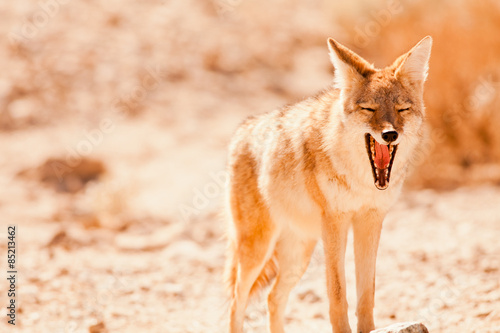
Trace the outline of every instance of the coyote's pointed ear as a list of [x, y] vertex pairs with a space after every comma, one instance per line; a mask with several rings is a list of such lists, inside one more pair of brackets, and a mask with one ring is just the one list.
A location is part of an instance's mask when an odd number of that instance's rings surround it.
[[414, 47], [407, 53], [396, 60], [394, 64], [395, 68], [395, 76], [399, 79], [406, 79], [411, 83], [423, 84], [427, 77], [430, 56], [432, 44], [432, 38], [428, 36], [424, 38]]
[[330, 52], [330, 59], [335, 69], [334, 80], [336, 87], [343, 89], [351, 87], [354, 84], [361, 81], [375, 71], [372, 65], [351, 50], [331, 38], [328, 39], [328, 44]]

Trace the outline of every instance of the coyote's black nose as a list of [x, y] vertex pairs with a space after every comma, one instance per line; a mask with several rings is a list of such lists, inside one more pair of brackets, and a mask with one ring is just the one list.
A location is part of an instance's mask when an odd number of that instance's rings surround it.
[[387, 131], [382, 133], [382, 137], [386, 142], [390, 143], [396, 141], [398, 137], [398, 133], [395, 131]]

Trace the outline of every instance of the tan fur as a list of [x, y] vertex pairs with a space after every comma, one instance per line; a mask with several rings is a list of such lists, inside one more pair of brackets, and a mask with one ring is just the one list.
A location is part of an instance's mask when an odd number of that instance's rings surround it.
[[[228, 225], [228, 253], [226, 265], [226, 281], [231, 299], [229, 331], [233, 333], [243, 332], [244, 313], [250, 296], [275, 280], [268, 298], [269, 318], [270, 333], [284, 332], [283, 318], [289, 293], [305, 271], [318, 239], [322, 239], [325, 252], [328, 294], [330, 302], [330, 320], [334, 332], [351, 332], [348, 320], [344, 268], [344, 258], [348, 228], [353, 227], [356, 268], [358, 332], [366, 333], [375, 328], [373, 318], [376, 255], [384, 216], [398, 196], [414, 151], [424, 139], [423, 119], [425, 111], [422, 97], [430, 53], [431, 39], [427, 37], [387, 68], [377, 69], [356, 54], [332, 39], [329, 40], [330, 53], [335, 69], [335, 85], [316, 96], [289, 107], [247, 119], [236, 132], [230, 147], [229, 164], [230, 180], [227, 193], [230, 221]], [[382, 192], [375, 187], [369, 156], [365, 146], [365, 134], [369, 133], [379, 143], [389, 145], [382, 137], [383, 131], [397, 131], [400, 137], [393, 143], [398, 145], [388, 188]]]

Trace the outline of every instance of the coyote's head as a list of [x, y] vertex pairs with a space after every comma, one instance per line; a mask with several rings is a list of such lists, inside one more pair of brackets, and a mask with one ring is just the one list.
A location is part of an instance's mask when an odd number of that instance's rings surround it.
[[362, 136], [366, 143], [367, 156], [366, 163], [370, 163], [373, 174], [375, 186], [380, 190], [386, 189], [389, 185], [391, 171], [399, 144], [409, 137], [414, 137], [420, 130], [424, 118], [423, 87], [427, 75], [432, 39], [428, 36], [423, 39], [407, 53], [401, 56], [391, 65], [383, 69], [377, 69], [355, 53], [331, 38], [328, 40], [331, 60], [335, 68], [335, 84], [341, 91], [341, 99], [345, 115], [344, 119], [346, 127], [357, 135]]

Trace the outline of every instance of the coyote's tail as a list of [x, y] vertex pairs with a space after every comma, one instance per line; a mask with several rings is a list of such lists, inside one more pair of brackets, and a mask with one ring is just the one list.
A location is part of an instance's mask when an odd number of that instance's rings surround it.
[[[235, 291], [236, 281], [238, 277], [238, 269], [239, 259], [237, 253], [236, 245], [234, 241], [230, 240], [228, 246], [226, 257], [226, 263], [224, 277], [227, 291], [231, 300], [235, 298]], [[278, 266], [276, 256], [274, 253], [271, 257], [265, 264], [258, 277], [253, 284], [250, 293], [250, 298], [251, 298], [270, 285], [273, 280], [277, 276], [278, 270]]]
[[231, 299], [233, 299], [235, 295], [235, 286], [237, 277], [238, 265], [238, 260], [236, 250], [236, 246], [232, 240], [228, 240], [228, 246], [226, 252], [226, 260], [224, 274], [224, 280], [226, 287], [227, 292]]

